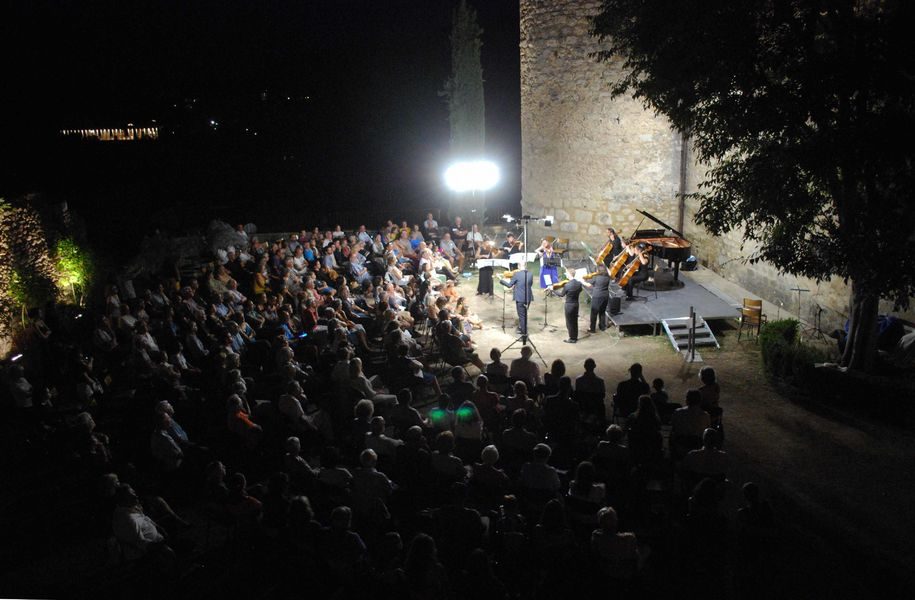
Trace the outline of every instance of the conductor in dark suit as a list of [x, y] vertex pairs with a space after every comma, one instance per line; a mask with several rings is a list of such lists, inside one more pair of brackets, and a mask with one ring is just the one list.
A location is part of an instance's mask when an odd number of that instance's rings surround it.
[[564, 313], [568, 336], [564, 342], [569, 343], [576, 343], [578, 336], [579, 298], [584, 286], [590, 284], [584, 284], [580, 281], [573, 278], [571, 273], [569, 273], [569, 281], [555, 294], [564, 298]]
[[518, 332], [525, 337], [527, 334], [527, 322], [528, 306], [533, 300], [532, 286], [533, 280], [533, 276], [531, 272], [523, 268], [514, 274], [510, 280], [500, 279], [500, 284], [513, 289], [513, 298], [516, 304], [516, 308], [519, 320]]
[[606, 330], [606, 313], [609, 301], [609, 288], [611, 280], [604, 265], [598, 265], [597, 269], [598, 275], [591, 280], [592, 290], [591, 297], [592, 297], [590, 317], [590, 326], [589, 330], [592, 334], [596, 332], [595, 327], [598, 323], [601, 331]]

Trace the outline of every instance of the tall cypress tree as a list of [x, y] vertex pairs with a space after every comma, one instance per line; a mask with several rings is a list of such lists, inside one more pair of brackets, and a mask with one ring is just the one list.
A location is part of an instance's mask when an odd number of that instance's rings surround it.
[[[450, 36], [451, 46], [452, 72], [441, 93], [446, 99], [449, 110], [450, 138], [451, 155], [454, 160], [463, 160], [479, 158], [483, 155], [485, 143], [485, 118], [483, 76], [480, 56], [483, 32], [477, 21], [476, 11], [467, 4], [466, 0], [462, 0], [454, 11], [452, 31]], [[481, 222], [483, 218], [483, 208], [482, 197], [478, 196]]]

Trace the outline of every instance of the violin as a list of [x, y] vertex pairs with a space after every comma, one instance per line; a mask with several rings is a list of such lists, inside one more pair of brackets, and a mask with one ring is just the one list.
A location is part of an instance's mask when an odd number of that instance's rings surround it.
[[510, 279], [518, 272], [522, 269], [515, 269], [517, 270], [512, 270], [503, 272], [501, 276], [501, 279], [509, 280]]
[[524, 245], [521, 240], [516, 240], [512, 244], [507, 251], [508, 254], [512, 254], [518, 252], [520, 252]]

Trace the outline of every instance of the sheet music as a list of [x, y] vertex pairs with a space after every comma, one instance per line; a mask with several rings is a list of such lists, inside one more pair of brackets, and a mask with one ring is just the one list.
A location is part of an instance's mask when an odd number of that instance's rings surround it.
[[543, 276], [544, 281], [547, 287], [552, 286], [554, 282], [553, 281], [551, 275], [547, 273], [546, 272]]
[[501, 267], [506, 269], [510, 268], [510, 261], [507, 259], [494, 258], [492, 259], [479, 259], [475, 262], [478, 268], [483, 267]]
[[509, 259], [510, 263], [515, 264], [526, 263], [533, 262], [539, 259], [539, 255], [535, 252], [531, 252], [527, 253], [519, 252], [521, 253], [515, 253], [510, 255]]

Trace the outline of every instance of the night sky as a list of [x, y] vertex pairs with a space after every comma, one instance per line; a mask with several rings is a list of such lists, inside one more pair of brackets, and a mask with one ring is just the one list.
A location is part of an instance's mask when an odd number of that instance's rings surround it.
[[[115, 205], [198, 206], [197, 217], [214, 211], [230, 218], [266, 219], [304, 205], [435, 206], [444, 197], [440, 175], [448, 159], [447, 107], [438, 93], [450, 71], [449, 33], [455, 0], [326, 0], [253, 2], [194, 0], [105, 1], [101, 2], [13, 0], [5, 36], [5, 137], [17, 156], [8, 166], [1, 193], [40, 191], [66, 200], [84, 212]], [[484, 33], [482, 58], [485, 81], [488, 153], [503, 165], [504, 182], [491, 199], [509, 208], [520, 199], [520, 111], [517, 0], [475, 1]], [[151, 119], [187, 132], [211, 118], [219, 123], [218, 131], [202, 129], [178, 142], [168, 140], [155, 149], [97, 148], [62, 144], [55, 134], [59, 128], [149, 123]], [[262, 131], [259, 140], [243, 134], [245, 129]]]

